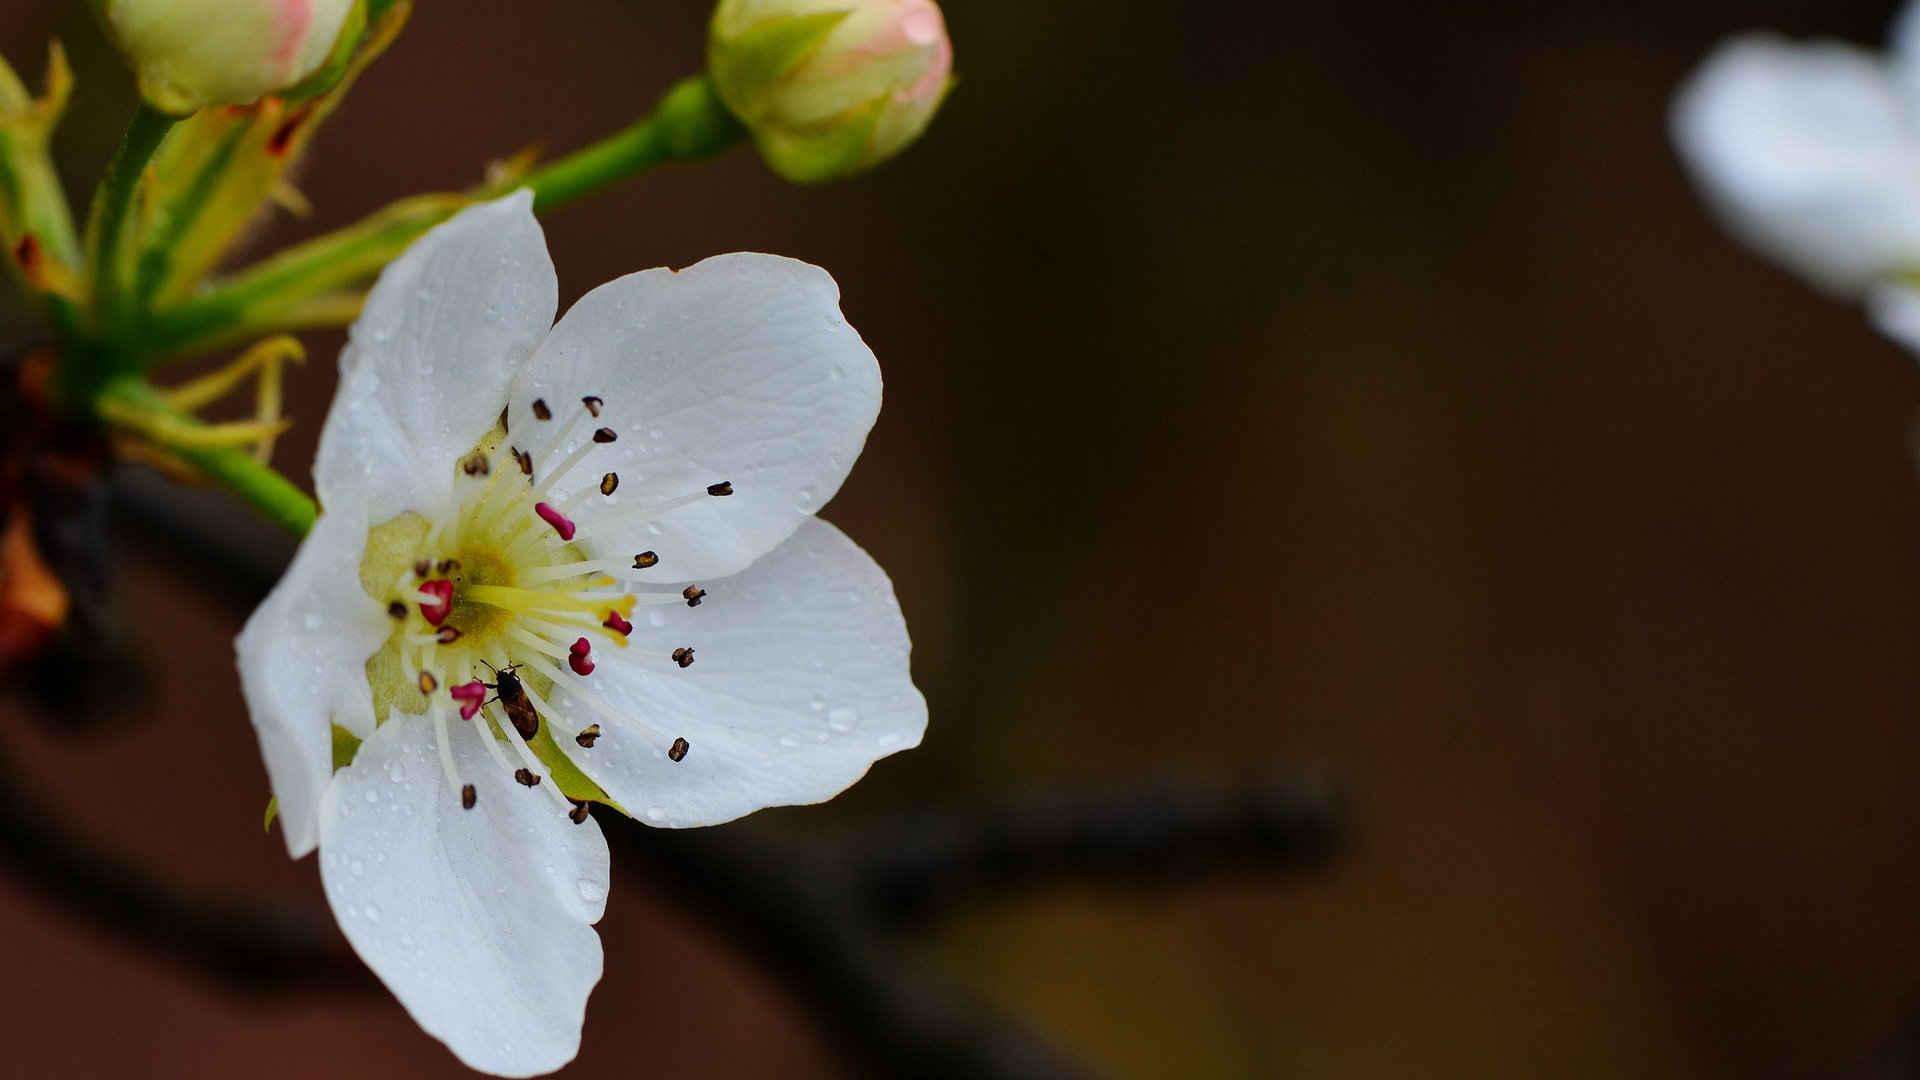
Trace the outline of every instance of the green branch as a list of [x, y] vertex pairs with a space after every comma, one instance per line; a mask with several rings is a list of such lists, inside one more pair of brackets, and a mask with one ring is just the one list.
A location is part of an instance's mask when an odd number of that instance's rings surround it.
[[156, 314], [141, 345], [149, 356], [183, 355], [235, 337], [249, 328], [283, 325], [286, 314], [310, 301], [371, 279], [421, 235], [465, 206], [525, 186], [535, 191], [535, 210], [549, 210], [658, 166], [713, 156], [741, 143], [746, 132], [720, 102], [704, 74], [683, 80], [669, 89], [651, 114], [624, 130], [531, 173], [465, 193], [414, 196], [394, 204], [357, 223], [284, 250], [171, 309]]
[[122, 235], [147, 164], [177, 119], [142, 102], [131, 120], [122, 141], [93, 199], [90, 224], [90, 268], [93, 282], [96, 323], [110, 337], [122, 330], [131, 306], [123, 290]]

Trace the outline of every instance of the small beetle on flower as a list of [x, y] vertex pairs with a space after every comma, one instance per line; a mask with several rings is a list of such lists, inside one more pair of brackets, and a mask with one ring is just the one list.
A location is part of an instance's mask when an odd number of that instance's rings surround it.
[[576, 1053], [586, 997], [602, 971], [596, 933], [609, 885], [607, 846], [586, 807], [599, 802], [659, 826], [713, 825], [771, 805], [822, 802], [858, 779], [875, 759], [919, 743], [927, 711], [909, 676], [907, 633], [885, 573], [848, 538], [812, 516], [844, 480], [880, 407], [876, 359], [839, 312], [835, 283], [820, 269], [784, 258], [743, 253], [622, 277], [587, 294], [554, 325], [557, 283], [525, 191], [460, 212], [386, 268], [352, 331], [313, 472], [322, 512], [287, 573], [238, 638], [239, 669], [293, 856], [319, 848], [325, 892], [351, 944], [423, 1026], [471, 1067], [513, 1077], [553, 1071]]

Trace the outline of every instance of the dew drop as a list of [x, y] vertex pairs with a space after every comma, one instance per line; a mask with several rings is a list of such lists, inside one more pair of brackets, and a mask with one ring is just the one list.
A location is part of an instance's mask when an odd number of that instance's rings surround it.
[[304, 622], [305, 626], [308, 631], [318, 631], [324, 626], [325, 622], [324, 617], [317, 613], [309, 612], [304, 617]]
[[578, 880], [577, 887], [582, 900], [589, 903], [597, 903], [605, 899], [607, 895], [607, 889], [605, 885], [597, 881], [583, 878]]
[[782, 747], [791, 748], [795, 748], [799, 746], [798, 740], [791, 735], [782, 735], [778, 738], [778, 742]]
[[363, 914], [369, 921], [377, 923], [381, 920], [381, 914], [380, 910], [376, 905], [369, 903], [363, 909]]
[[816, 695], [809, 701], [809, 708], [815, 712], [820, 712], [826, 708], [826, 703], [824, 699]]
[[828, 725], [833, 731], [843, 733], [850, 732], [858, 725], [859, 715], [855, 709], [841, 705], [829, 711], [827, 719]]
[[667, 817], [667, 813], [664, 808], [658, 807], [650, 807], [645, 810], [645, 817], [651, 821], [664, 821]]
[[370, 789], [365, 792], [365, 801], [373, 805], [379, 801], [379, 794], [375, 791]]
[[664, 612], [656, 610], [649, 613], [648, 617], [648, 621], [651, 626], [655, 628], [661, 628], [667, 625], [667, 617]]
[[353, 859], [350, 865], [351, 872], [355, 877], [363, 876], [365, 872], [365, 866], [361, 859]]
[[395, 783], [402, 783], [405, 779], [405, 765], [400, 761], [396, 760], [390, 763], [388, 770], [390, 780]]
[[876, 746], [883, 748], [895, 745], [901, 741], [901, 737], [896, 733], [888, 733], [877, 736], [874, 741]]
[[810, 512], [817, 504], [817, 493], [813, 487], [809, 486], [797, 490], [795, 498], [796, 508], [803, 512]]

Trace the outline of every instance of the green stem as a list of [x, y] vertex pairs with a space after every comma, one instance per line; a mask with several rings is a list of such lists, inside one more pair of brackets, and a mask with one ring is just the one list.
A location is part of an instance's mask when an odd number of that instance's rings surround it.
[[628, 128], [521, 178], [468, 193], [415, 196], [394, 204], [357, 223], [289, 248], [170, 310], [157, 314], [142, 343], [150, 355], [185, 354], [234, 337], [236, 328], [276, 325], [289, 310], [372, 277], [422, 234], [467, 205], [526, 185], [535, 192], [535, 209], [545, 211], [603, 189], [621, 180], [669, 162], [697, 160], [726, 151], [742, 141], [746, 132], [720, 102], [705, 75], [684, 79], [669, 89], [651, 114]]
[[619, 180], [668, 162], [701, 159], [730, 149], [744, 138], [747, 132], [720, 101], [707, 77], [699, 74], [676, 83], [663, 96], [653, 113], [626, 129], [531, 173], [522, 183], [534, 190], [536, 212], [551, 209], [598, 191]]
[[94, 197], [92, 209], [90, 259], [97, 324], [111, 334], [122, 329], [128, 314], [122, 279], [122, 235], [145, 168], [176, 118], [143, 102], [137, 108], [120, 145]]
[[137, 377], [123, 376], [108, 384], [95, 403], [103, 420], [146, 437], [189, 463], [254, 506], [276, 524], [300, 538], [310, 530], [319, 513], [316, 503], [283, 475], [239, 447], [197, 445], [181, 439], [182, 434], [205, 430], [205, 424], [169, 406], [154, 388]]

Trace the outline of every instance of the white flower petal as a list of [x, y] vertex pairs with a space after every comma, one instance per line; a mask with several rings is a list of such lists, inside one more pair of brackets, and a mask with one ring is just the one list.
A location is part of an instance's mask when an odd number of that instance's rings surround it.
[[[704, 604], [636, 611], [632, 645], [595, 651], [599, 668], [589, 678], [556, 686], [566, 724], [600, 721], [604, 733], [594, 749], [574, 752], [574, 759], [637, 819], [659, 826], [693, 826], [720, 823], [765, 807], [825, 801], [859, 779], [876, 759], [919, 744], [927, 719], [925, 702], [910, 680], [908, 635], [889, 580], [869, 556], [830, 524], [809, 518], [787, 542], [740, 574], [712, 583]], [[572, 699], [565, 686], [582, 686], [628, 720], [617, 724]], [[682, 644], [696, 647], [695, 663], [684, 671], [667, 662], [668, 653]], [[677, 736], [687, 738], [691, 750], [676, 764], [665, 754]]]
[[378, 525], [406, 509], [432, 513], [448, 495], [457, 458], [473, 448], [497, 418], [513, 376], [550, 329], [557, 303], [557, 281], [542, 233], [531, 212], [531, 194], [524, 189], [499, 200], [467, 208], [426, 234], [381, 274], [341, 356], [341, 383], [321, 436], [315, 467], [315, 485], [323, 506], [331, 510], [345, 498], [366, 501], [368, 519]]
[[[565, 508], [583, 528], [585, 541], [604, 554], [657, 550], [662, 581], [714, 577], [736, 572], [774, 548], [839, 489], [879, 411], [881, 388], [878, 361], [838, 310], [838, 288], [825, 270], [794, 260], [755, 253], [712, 257], [678, 273], [660, 268], [622, 277], [588, 293], [561, 318], [514, 388], [510, 443], [536, 451], [544, 434], [579, 413], [584, 395], [605, 400], [600, 418], [580, 421], [565, 446], [534, 462], [536, 479], [603, 425], [619, 438], [590, 452], [555, 491], [579, 493]], [[703, 497], [654, 516], [647, 513], [668, 499], [689, 495]], [[606, 472], [619, 474], [617, 494], [604, 498], [597, 487]], [[546, 401], [556, 418], [542, 423], [529, 410], [535, 399]], [[707, 485], [730, 480], [733, 496], [704, 498]]]
[[364, 664], [391, 631], [391, 620], [361, 588], [357, 574], [367, 533], [367, 523], [350, 507], [338, 513], [322, 513], [281, 580], [248, 621], [236, 643], [242, 690], [259, 739], [278, 806], [279, 824], [291, 854], [298, 859], [315, 846], [318, 804], [332, 770], [332, 725], [363, 734], [372, 729], [372, 704]]
[[490, 760], [470, 724], [453, 719], [452, 743], [459, 777], [477, 788], [475, 809], [465, 811], [442, 775], [430, 719], [403, 715], [382, 726], [360, 749], [354, 763], [336, 775], [321, 805], [321, 872], [329, 901], [350, 943], [421, 1025], [472, 1068], [504, 1076], [532, 1076], [558, 1069], [577, 1054], [586, 999], [602, 972], [602, 948], [591, 924], [601, 916], [610, 881], [607, 845], [594, 820], [575, 826], [544, 792], [520, 787]]
[[1889, 60], [1894, 73], [1910, 102], [1920, 103], [1920, 2], [1908, 4], [1895, 19], [1889, 34]]
[[1742, 240], [1830, 291], [1853, 296], [1889, 271], [1920, 264], [1920, 129], [1915, 109], [1887, 65], [1861, 50], [1834, 43], [1793, 44], [1770, 36], [1750, 35], [1726, 43], [1707, 60], [1677, 95], [1670, 119], [1675, 145], [1713, 207]]
[[1920, 354], [1920, 289], [1904, 283], [1882, 283], [1871, 288], [1866, 297], [1866, 306], [1869, 319], [1880, 332], [1910, 350]]

